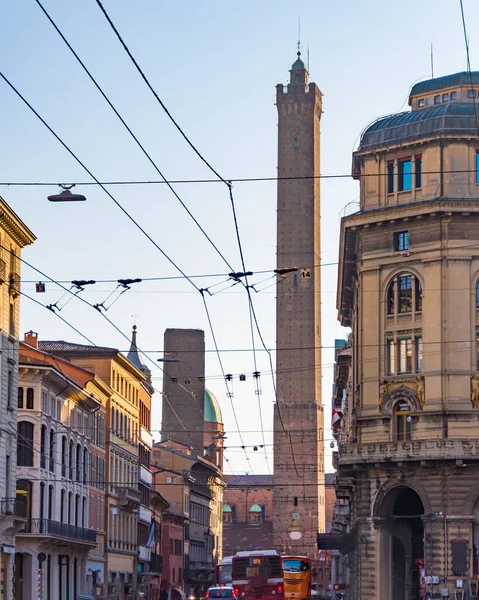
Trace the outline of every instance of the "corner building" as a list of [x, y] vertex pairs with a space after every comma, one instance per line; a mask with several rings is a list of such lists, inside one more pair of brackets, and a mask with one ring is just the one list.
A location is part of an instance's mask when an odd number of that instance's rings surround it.
[[348, 597], [358, 600], [369, 598], [401, 600], [423, 597], [428, 591], [438, 597], [468, 591], [478, 576], [479, 492], [479, 141], [478, 118], [479, 72], [456, 74], [421, 82], [412, 87], [409, 100], [410, 111], [380, 119], [365, 130], [353, 158], [353, 174], [360, 182], [360, 211], [341, 220], [338, 308], [341, 325], [352, 327], [350, 364], [352, 383], [338, 432], [339, 445], [337, 494], [350, 508], [346, 534], [339, 540], [350, 571], [351, 588]]
[[[276, 371], [277, 395], [274, 416], [274, 503], [273, 536], [275, 548], [283, 552], [316, 555], [316, 533], [325, 529], [325, 511], [323, 415], [321, 400], [320, 246], [320, 198], [319, 194], [320, 120], [322, 109], [322, 95], [315, 83], [309, 83], [309, 74], [299, 54], [290, 71], [290, 81], [287, 87], [277, 85], [276, 101], [278, 112], [278, 178], [277, 219], [277, 266], [279, 273], [277, 288], [277, 356]], [[287, 272], [281, 276], [281, 269]]]

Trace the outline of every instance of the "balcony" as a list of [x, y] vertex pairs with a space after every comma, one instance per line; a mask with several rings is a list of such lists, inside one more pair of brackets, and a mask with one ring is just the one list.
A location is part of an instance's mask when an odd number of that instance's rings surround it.
[[140, 493], [139, 491], [127, 486], [116, 486], [115, 491], [118, 496], [118, 501], [119, 507], [123, 510], [130, 511], [137, 508], [140, 503]]
[[142, 505], [141, 504], [138, 508], [138, 520], [145, 523], [150, 524], [152, 519], [152, 513], [150, 509]]
[[24, 529], [18, 532], [17, 535], [42, 536], [69, 541], [76, 543], [84, 543], [92, 546], [96, 546], [96, 531], [89, 529], [55, 521], [48, 519], [27, 518]]
[[22, 520], [23, 518], [21, 512], [22, 512], [20, 504], [16, 498], [0, 498], [0, 518], [15, 516], [15, 520]]
[[153, 437], [151, 433], [143, 426], [141, 426], [140, 433], [140, 440], [145, 446], [151, 450], [153, 446]]
[[152, 484], [152, 473], [149, 471], [150, 470], [142, 465], [140, 468], [140, 481], [146, 485], [151, 486]]
[[151, 558], [151, 548], [142, 545], [138, 545], [138, 560], [145, 562], [149, 562]]
[[340, 444], [339, 449], [339, 467], [347, 465], [366, 463], [399, 462], [433, 460], [479, 460], [479, 439], [438, 439], [436, 440], [420, 440], [364, 443], [360, 444]]

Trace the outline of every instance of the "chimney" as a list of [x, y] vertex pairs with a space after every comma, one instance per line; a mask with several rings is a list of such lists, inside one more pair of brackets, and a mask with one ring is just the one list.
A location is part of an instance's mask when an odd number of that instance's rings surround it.
[[38, 348], [38, 333], [34, 332], [31, 329], [30, 331], [24, 334], [24, 343], [35, 348]]

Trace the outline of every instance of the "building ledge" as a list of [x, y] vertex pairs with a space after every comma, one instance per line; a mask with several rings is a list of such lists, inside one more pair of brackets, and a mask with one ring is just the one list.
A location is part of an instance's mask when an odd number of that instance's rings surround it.
[[339, 449], [338, 466], [366, 463], [441, 460], [479, 460], [479, 438], [472, 439], [446, 439], [424, 440], [398, 441], [355, 444], [340, 444]]

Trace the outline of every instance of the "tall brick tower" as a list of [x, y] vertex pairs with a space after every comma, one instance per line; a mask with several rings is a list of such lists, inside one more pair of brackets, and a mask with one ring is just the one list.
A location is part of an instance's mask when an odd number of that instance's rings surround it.
[[278, 133], [277, 265], [278, 269], [298, 267], [297, 271], [278, 278], [277, 293], [277, 400], [274, 419], [274, 542], [277, 549], [312, 556], [316, 554], [316, 532], [325, 530], [323, 417], [321, 394], [320, 251], [320, 164], [320, 120], [322, 109], [322, 95], [315, 83], [308, 83], [308, 72], [298, 52], [298, 57], [290, 71], [290, 81], [286, 89], [281, 85], [277, 85]]

